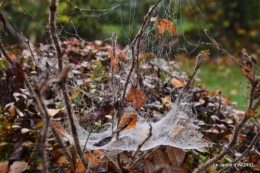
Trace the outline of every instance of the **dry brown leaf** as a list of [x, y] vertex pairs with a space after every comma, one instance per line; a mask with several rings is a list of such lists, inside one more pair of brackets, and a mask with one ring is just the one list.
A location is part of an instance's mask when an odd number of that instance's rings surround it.
[[112, 66], [116, 72], [120, 72], [119, 71], [117, 63], [116, 59], [111, 53], [110, 57]]
[[171, 84], [176, 87], [184, 87], [184, 83], [179, 80], [175, 78], [172, 78], [171, 80]]
[[0, 165], [0, 173], [7, 173], [8, 171], [8, 161], [3, 161], [5, 162], [1, 162]]
[[47, 109], [48, 114], [52, 116], [54, 116], [59, 113], [62, 109]]
[[171, 165], [175, 167], [180, 167], [183, 162], [185, 156], [183, 150], [175, 147], [170, 146], [166, 146], [166, 152], [170, 161]]
[[61, 126], [56, 122], [57, 121], [52, 120], [52, 124], [53, 126], [56, 130], [61, 136], [66, 137], [72, 144], [72, 141], [70, 141], [70, 136], [68, 132]]
[[250, 118], [250, 117], [254, 117], [256, 113], [252, 108], [248, 110], [247, 111], [245, 114], [246, 116]]
[[126, 101], [131, 102], [132, 107], [137, 108], [135, 109], [139, 109], [145, 104], [146, 100], [147, 99], [145, 94], [141, 91], [132, 85], [129, 92], [128, 92], [126, 97]]
[[175, 126], [172, 131], [170, 135], [168, 136], [173, 137], [175, 136], [184, 128], [179, 125], [175, 125]]
[[76, 161], [77, 168], [76, 169], [81, 173], [85, 173], [86, 171], [86, 170], [83, 164], [79, 158], [77, 158]]
[[65, 156], [60, 156], [62, 157], [59, 157], [58, 161], [56, 163], [57, 165], [61, 166], [68, 163], [68, 162]]
[[98, 165], [99, 161], [96, 157], [96, 156], [91, 153], [87, 153], [85, 156], [88, 162], [90, 162], [92, 159], [92, 167], [94, 168]]
[[10, 167], [9, 173], [21, 173], [26, 170], [28, 163], [27, 162], [19, 161], [15, 161]]
[[135, 128], [135, 127], [137, 123], [137, 115], [135, 114], [124, 114], [121, 119], [118, 125], [117, 129], [120, 129], [129, 122], [130, 119], [130, 123], [124, 128], [124, 130], [128, 130], [134, 128]]
[[153, 171], [155, 167], [152, 162], [146, 159], [144, 163], [144, 172], [147, 173], [153, 173]]
[[170, 20], [166, 19], [162, 19], [156, 22], [156, 23], [158, 27], [159, 33], [162, 34], [166, 31], [171, 34], [174, 35], [172, 34], [176, 34], [176, 27]]
[[163, 150], [159, 149], [157, 149], [154, 153], [153, 157], [153, 161], [155, 166], [166, 166], [166, 167], [170, 166], [170, 161], [167, 155]]

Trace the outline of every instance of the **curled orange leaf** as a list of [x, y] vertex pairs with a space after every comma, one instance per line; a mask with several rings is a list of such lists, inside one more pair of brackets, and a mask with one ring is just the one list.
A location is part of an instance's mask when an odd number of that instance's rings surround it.
[[124, 114], [121, 119], [118, 125], [117, 129], [120, 129], [124, 127], [122, 126], [128, 125], [122, 130], [128, 130], [134, 128], [135, 128], [135, 127], [137, 123], [137, 115], [135, 114]]
[[156, 22], [156, 23], [158, 27], [159, 33], [162, 34], [166, 31], [170, 34], [176, 34], [176, 27], [170, 20], [166, 19], [162, 19]]
[[171, 84], [176, 87], [184, 87], [184, 83], [179, 80], [175, 78], [172, 78], [171, 80]]

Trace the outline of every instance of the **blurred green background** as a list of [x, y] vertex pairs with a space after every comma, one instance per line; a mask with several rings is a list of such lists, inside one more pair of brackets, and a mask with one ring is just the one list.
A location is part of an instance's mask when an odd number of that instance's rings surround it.
[[[230, 53], [236, 56], [240, 56], [240, 52], [242, 48], [246, 48], [248, 52], [257, 59], [260, 54], [259, 46], [260, 19], [260, 1], [256, 0], [174, 0], [163, 0], [161, 6], [162, 8], [156, 12], [160, 18], [168, 17], [173, 19], [173, 21], [181, 32], [185, 33], [185, 37], [190, 43], [205, 42], [209, 42], [203, 31], [204, 29], [208, 29], [213, 37]], [[140, 28], [147, 12], [157, 0], [78, 0], [74, 1], [66, 0], [59, 0], [57, 30], [62, 40], [68, 39], [69, 37], [78, 36], [88, 41], [101, 40], [105, 40], [110, 38], [112, 32], [116, 32], [118, 36], [118, 41], [123, 47], [130, 43]], [[16, 0], [9, 0], [2, 10], [8, 23], [14, 27], [19, 29], [31, 42], [36, 44], [49, 42], [48, 23], [48, 1], [44, 0], [20, 0], [18, 4]], [[245, 80], [241, 75], [237, 67], [225, 66], [225, 62], [221, 67], [219, 65], [209, 63], [204, 65], [199, 76], [205, 85], [212, 89], [216, 89], [221, 90], [236, 101], [241, 105], [246, 103], [245, 98], [241, 91], [247, 86]], [[2, 36], [5, 42], [11, 44], [17, 44], [16, 32], [9, 32], [9, 37]], [[213, 50], [212, 59], [223, 56], [218, 50]], [[170, 4], [178, 8], [167, 12], [162, 9]], [[193, 54], [187, 57], [194, 57], [199, 50], [207, 47], [202, 44]], [[216, 74], [212, 78], [212, 72]], [[185, 66], [189, 67], [188, 62]]]
[[[259, 11], [260, 7], [260, 1], [254, 0], [195, 0], [174, 0], [164, 0], [161, 5], [166, 7], [169, 3], [178, 5], [176, 16], [179, 24], [181, 23], [181, 28], [189, 40], [197, 41], [202, 37], [204, 37], [204, 33], [197, 34], [200, 29], [210, 29], [212, 34], [219, 42], [223, 46], [229, 51], [234, 52], [243, 48], [255, 50], [251, 47], [259, 44], [260, 15]], [[79, 0], [75, 1], [63, 0], [59, 0], [58, 29], [62, 38], [66, 39], [74, 34], [78, 34], [82, 38], [92, 41], [95, 39], [99, 39], [103, 40], [109, 38], [112, 32], [116, 32], [119, 37], [119, 42], [122, 46], [128, 44], [137, 32], [141, 25], [146, 13], [157, 0]], [[48, 37], [47, 29], [48, 15], [48, 1], [44, 0], [21, 0], [17, 4], [18, 0], [9, 0], [4, 7], [3, 11], [8, 22], [17, 27], [33, 43], [45, 42]], [[159, 16], [166, 11], [158, 11]], [[175, 11], [169, 11], [169, 16]]]

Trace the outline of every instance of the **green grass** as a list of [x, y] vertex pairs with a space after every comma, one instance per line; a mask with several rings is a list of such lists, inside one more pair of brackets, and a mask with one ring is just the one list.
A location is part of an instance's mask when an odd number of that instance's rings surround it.
[[[235, 66], [230, 67], [226, 65], [222, 65], [215, 63], [213, 64], [203, 64], [201, 67], [197, 77], [201, 79], [201, 82], [198, 84], [201, 84], [206, 87], [209, 91], [216, 90], [220, 90], [223, 94], [227, 96], [231, 99], [230, 102], [234, 101], [238, 103], [238, 109], [245, 110], [245, 109], [247, 105], [247, 100], [246, 98], [248, 95], [249, 90], [248, 87], [249, 86], [246, 79], [241, 73], [239, 67]], [[188, 63], [181, 66], [181, 69], [189, 73], [187, 74], [191, 74], [193, 69], [194, 64]]]

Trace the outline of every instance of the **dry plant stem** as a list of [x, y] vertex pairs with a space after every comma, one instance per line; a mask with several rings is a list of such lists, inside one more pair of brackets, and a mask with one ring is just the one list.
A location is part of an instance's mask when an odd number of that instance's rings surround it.
[[[62, 83], [62, 94], [64, 99], [65, 107], [68, 115], [69, 123], [70, 121], [70, 126], [72, 133], [73, 138], [77, 153], [78, 153], [79, 157], [83, 164], [86, 170], [88, 170], [88, 163], [84, 155], [84, 153], [81, 147], [78, 136], [78, 131], [77, 126], [78, 124], [75, 118], [75, 116], [72, 110], [71, 104], [69, 98], [67, 90], [66, 82], [66, 78], [65, 77]], [[59, 40], [57, 36], [56, 29], [55, 16], [57, 8], [56, 1], [57, 0], [51, 0], [50, 3], [50, 16], [49, 18], [50, 32], [52, 39], [53, 43], [55, 47], [58, 59], [58, 64], [60, 72], [61, 71], [63, 67], [62, 63], [63, 63], [62, 55], [61, 50], [59, 43]]]
[[67, 87], [65, 83], [63, 83], [62, 95], [63, 95], [65, 106], [67, 113], [70, 124], [70, 126], [74, 142], [76, 150], [79, 156], [79, 157], [83, 164], [86, 170], [88, 169], [88, 163], [84, 155], [84, 153], [82, 149], [79, 141], [77, 125], [78, 124], [75, 118], [75, 116], [72, 110], [71, 104], [69, 99], [67, 91]]
[[[131, 47], [135, 47], [136, 49], [136, 67], [137, 77], [137, 81], [139, 81], [139, 59], [140, 45], [142, 36], [145, 30], [148, 25], [149, 21], [150, 23], [150, 18], [151, 18], [154, 11], [158, 5], [162, 0], [159, 0], [151, 7], [150, 8], [146, 15], [144, 19], [144, 21], [141, 28], [136, 36], [130, 45]], [[137, 41], [137, 45], [136, 43]]]
[[[39, 110], [44, 118], [45, 118], [45, 121], [40, 138], [39, 145], [39, 152], [41, 155], [41, 157], [42, 171], [48, 173], [48, 162], [46, 149], [47, 143], [47, 139], [49, 132], [50, 121], [50, 117], [48, 113], [42, 97], [42, 93], [45, 91], [41, 90], [44, 88], [36, 84], [36, 81], [35, 84], [35, 89], [37, 97], [39, 102], [39, 107], [40, 105], [41, 109], [39, 109]], [[40, 84], [43, 85], [44, 85], [44, 83]]]
[[49, 30], [51, 35], [52, 41], [55, 47], [57, 55], [58, 61], [59, 72], [60, 71], [61, 71], [63, 67], [62, 53], [61, 50], [59, 43], [59, 40], [57, 36], [56, 29], [56, 16], [55, 18], [57, 8], [57, 4], [56, 0], [50, 0], [50, 8], [49, 23], [50, 27], [49, 25]]
[[0, 8], [0, 9], [4, 6], [7, 0], [5, 0], [1, 3]]
[[[248, 147], [241, 155], [242, 156], [240, 156], [233, 161], [232, 160], [232, 164], [236, 163], [247, 156], [251, 149], [255, 146], [256, 142], [258, 142], [260, 135], [260, 130], [255, 136], [254, 138]], [[229, 168], [227, 167], [224, 168], [217, 172], [219, 173], [223, 172]]]
[[66, 157], [69, 162], [73, 161], [72, 160], [72, 157], [70, 153], [66, 147], [66, 145], [61, 137], [57, 132], [55, 128], [54, 128], [52, 124], [51, 123], [50, 129], [51, 127], [52, 133], [57, 141], [59, 146], [62, 150], [62, 151]]
[[[236, 143], [237, 141], [238, 136], [241, 130], [247, 121], [250, 117], [246, 116], [246, 114], [244, 114], [242, 118], [239, 122], [235, 127], [232, 138], [228, 145], [224, 147], [224, 149], [217, 155], [211, 159], [206, 162], [207, 163], [202, 164], [196, 169], [192, 172], [194, 173], [198, 173], [201, 172], [207, 168], [209, 166], [218, 161], [222, 158], [227, 154], [230, 154], [230, 152]], [[251, 83], [251, 89], [248, 101], [250, 101], [249, 102], [248, 106], [247, 111], [251, 109], [252, 109], [254, 97], [253, 98], [254, 94], [255, 88], [257, 84], [256, 80], [252, 85]]]
[[206, 35], [210, 40], [217, 48], [217, 49], [222, 51], [222, 52], [230, 57], [233, 62], [235, 62], [239, 67], [240, 65], [231, 54], [229, 54], [226, 50], [222, 48], [218, 42], [216, 42], [216, 40], [212, 38], [209, 34], [207, 29], [204, 30], [204, 31]]
[[178, 104], [180, 104], [181, 99], [182, 100], [184, 93], [186, 93], [189, 89], [191, 86], [192, 82], [194, 79], [194, 78], [198, 71], [202, 63], [209, 54], [209, 51], [207, 51], [207, 52], [202, 58], [202, 54], [201, 53], [197, 55], [196, 59], [197, 59], [194, 71], [193, 72], [193, 73], [188, 81], [188, 82], [182, 90], [181, 94], [180, 95], [178, 100]]
[[[67, 150], [65, 145], [59, 134], [56, 133], [52, 130], [54, 129], [51, 124], [51, 126], [52, 132], [57, 140], [58, 143], [68, 160], [71, 158], [69, 153], [68, 150]], [[41, 109], [39, 105], [39, 100], [37, 96], [36, 98], [36, 95], [30, 83], [27, 78], [26, 76], [25, 78], [25, 84], [27, 87], [31, 96], [35, 102], [36, 102], [38, 106], [37, 106], [38, 108], [36, 109], [40, 110]], [[2, 41], [1, 43], [1, 38], [0, 41], [0, 50], [4, 56], [7, 61], [11, 64], [15, 63], [13, 61], [8, 54], [3, 46]]]
[[148, 139], [149, 140], [152, 135], [152, 128], [151, 124], [149, 124], [150, 128], [149, 129], [149, 134], [148, 135], [142, 143], [138, 145], [138, 146], [137, 150], [133, 153], [132, 160], [135, 158], [136, 154], [140, 151], [141, 147], [145, 144], [145, 141], [146, 143]]

